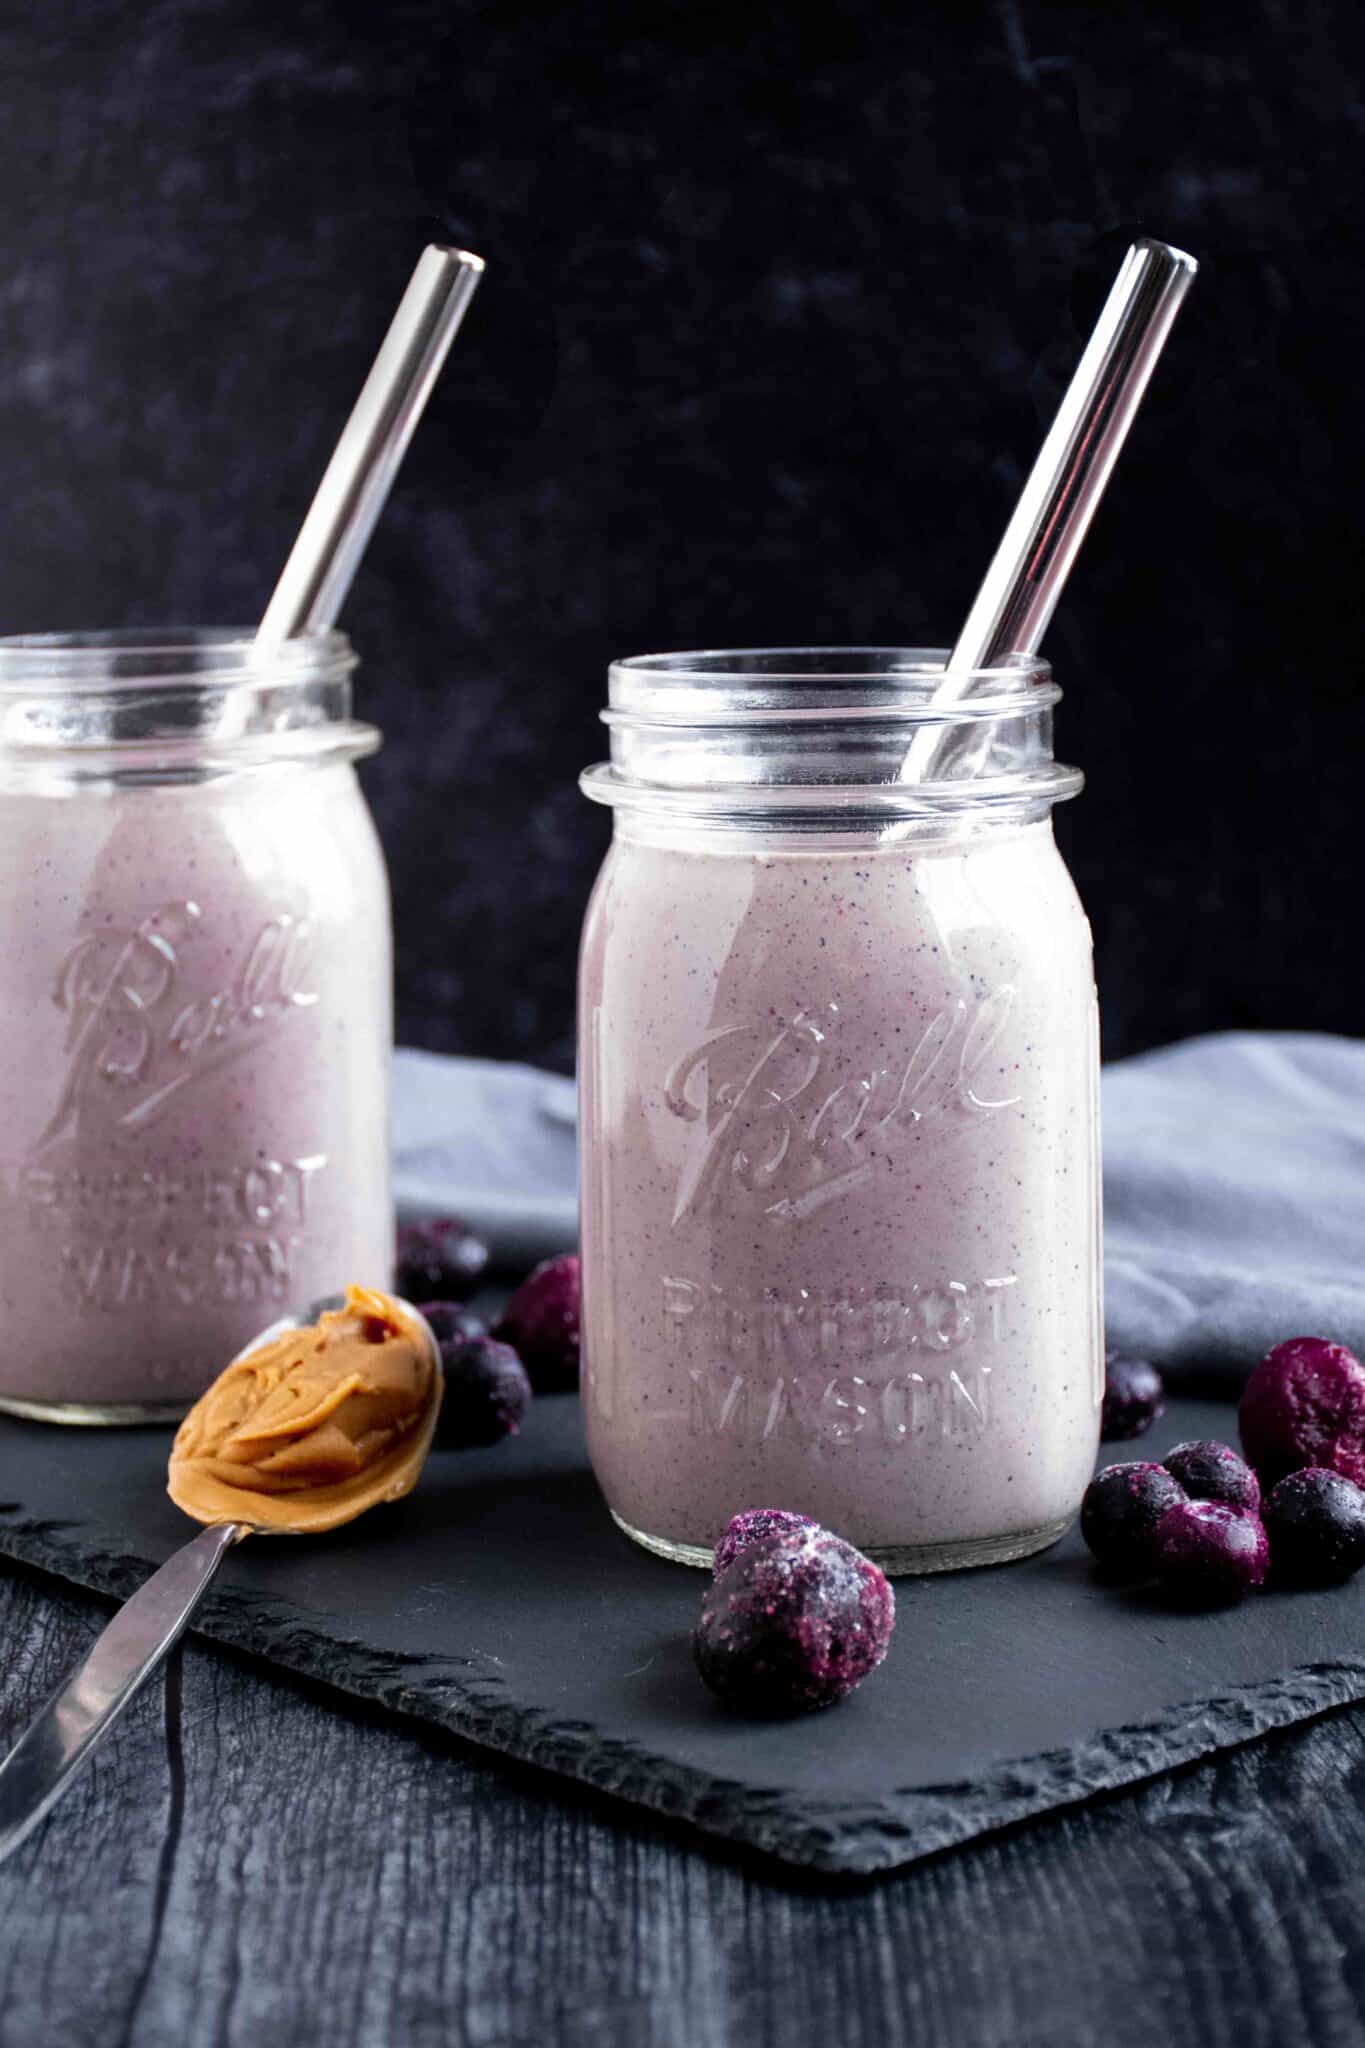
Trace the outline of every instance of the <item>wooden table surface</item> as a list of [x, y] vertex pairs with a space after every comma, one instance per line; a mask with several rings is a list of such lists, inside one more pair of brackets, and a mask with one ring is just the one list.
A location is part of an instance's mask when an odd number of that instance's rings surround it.
[[[1168, 1778], [939, 1856], [889, 1880], [842, 1886], [750, 1862], [607, 1802], [190, 1641], [35, 1836], [0, 1871], [0, 2048], [218, 2048], [422, 2048], [435, 2043], [484, 2048], [919, 2048], [1271, 2048], [1365, 2042], [1365, 1708], [1344, 1710]], [[34, 1572], [0, 1566], [0, 1740], [6, 1742], [97, 1633], [108, 1607]]]

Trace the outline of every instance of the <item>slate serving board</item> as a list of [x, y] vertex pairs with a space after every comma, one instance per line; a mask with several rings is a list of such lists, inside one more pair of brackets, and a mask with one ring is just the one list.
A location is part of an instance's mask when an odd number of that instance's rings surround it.
[[[827, 1715], [758, 1726], [727, 1716], [695, 1679], [687, 1641], [703, 1578], [637, 1551], [611, 1525], [586, 1465], [576, 1398], [541, 1399], [521, 1438], [490, 1453], [435, 1453], [416, 1496], [328, 1539], [250, 1541], [231, 1557], [197, 1624], [200, 1632], [342, 1689], [797, 1864], [848, 1874], [884, 1871], [1008, 1823], [1150, 1775], [1365, 1694], [1365, 1585], [1324, 1593], [1271, 1593], [1214, 1616], [1168, 1612], [1146, 1593], [1119, 1594], [1095, 1584], [1078, 1536], [1023, 1564], [897, 1584], [899, 1622], [887, 1662], [850, 1701]], [[105, 1593], [126, 1596], [190, 1531], [162, 1492], [167, 1432], [61, 1430], [0, 1419], [0, 1550]], [[1231, 1408], [1181, 1400], [1141, 1447], [1150, 1457], [1185, 1435], [1232, 1435]]]

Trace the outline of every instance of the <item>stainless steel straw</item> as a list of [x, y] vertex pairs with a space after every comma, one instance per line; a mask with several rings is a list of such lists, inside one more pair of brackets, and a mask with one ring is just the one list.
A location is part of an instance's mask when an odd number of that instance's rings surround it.
[[[1015, 653], [1029, 654], [1038, 648], [1182, 302], [1199, 266], [1191, 256], [1163, 243], [1143, 237], [1129, 249], [931, 700], [933, 709], [948, 707], [970, 694], [978, 672]], [[900, 773], [902, 782], [938, 780], [951, 757], [956, 775], [963, 771], [963, 748], [974, 752], [975, 741], [926, 727], [913, 740]]]
[[335, 622], [415, 428], [485, 268], [480, 256], [430, 244], [419, 260], [371, 370], [330, 461], [260, 625], [257, 642], [272, 643], [328, 628]]

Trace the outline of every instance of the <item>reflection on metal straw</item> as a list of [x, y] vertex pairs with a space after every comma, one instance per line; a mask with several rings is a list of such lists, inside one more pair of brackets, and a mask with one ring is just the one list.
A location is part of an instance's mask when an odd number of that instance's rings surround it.
[[[1198, 270], [1194, 258], [1168, 245], [1144, 237], [1130, 247], [1079, 364], [931, 700], [934, 709], [946, 709], [972, 691], [977, 671], [1038, 648], [1184, 297]], [[913, 782], [939, 780], [951, 759], [954, 776], [964, 773], [963, 749], [975, 752], [980, 740], [928, 727], [918, 734], [907, 753], [900, 779]]]
[[334, 623], [444, 360], [484, 271], [483, 259], [467, 252], [430, 245], [419, 260], [370, 373], [335, 450], [259, 627], [257, 642], [274, 643], [307, 632], [322, 632]]

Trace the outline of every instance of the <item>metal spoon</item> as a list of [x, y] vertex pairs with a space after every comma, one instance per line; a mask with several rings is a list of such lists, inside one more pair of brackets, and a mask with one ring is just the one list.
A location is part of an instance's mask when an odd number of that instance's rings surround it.
[[[71, 1677], [53, 1694], [0, 1764], [0, 1863], [16, 1850], [41, 1821], [184, 1631], [229, 1550], [250, 1534], [303, 1535], [317, 1530], [234, 1521], [211, 1525], [182, 1547], [120, 1608]], [[312, 1323], [340, 1297], [311, 1304], [301, 1315], [278, 1319], [237, 1356], [244, 1357], [285, 1332]], [[440, 1404], [436, 1399], [413, 1440], [419, 1466], [429, 1450]], [[424, 1318], [398, 1297], [390, 1297], [419, 1324], [438, 1359], [436, 1342]]]

